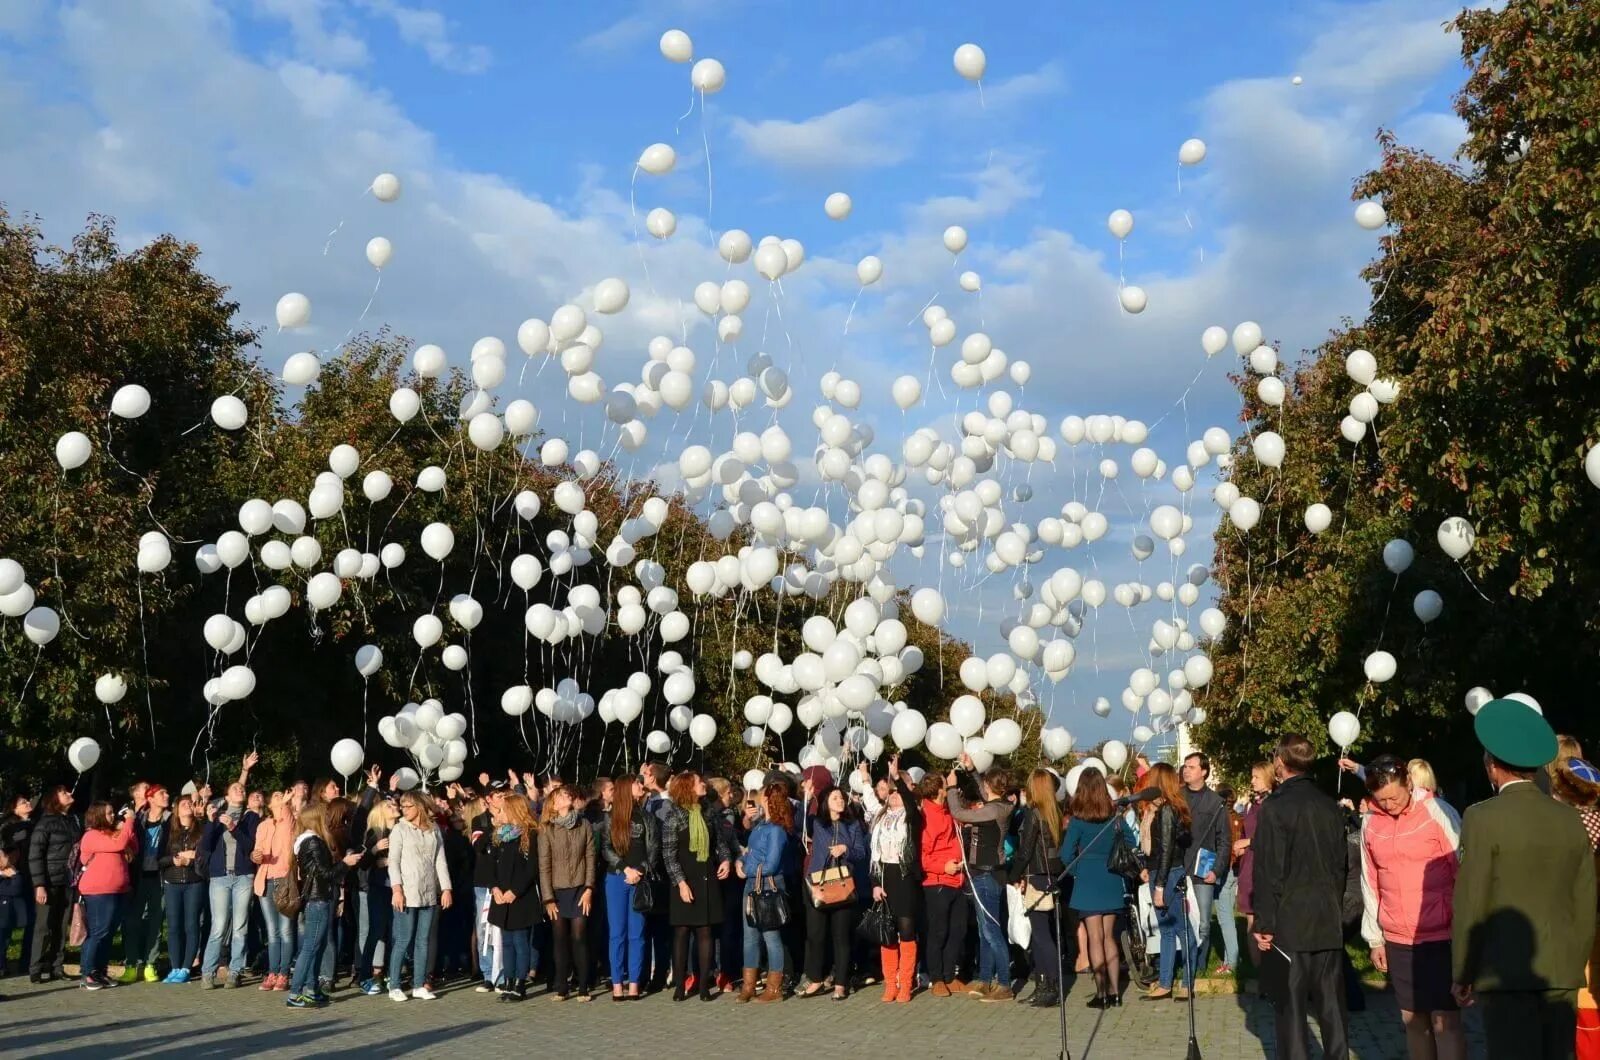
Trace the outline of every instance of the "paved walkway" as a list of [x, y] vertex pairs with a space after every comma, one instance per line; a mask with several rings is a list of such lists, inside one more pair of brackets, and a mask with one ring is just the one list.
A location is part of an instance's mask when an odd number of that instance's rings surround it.
[[[251, 986], [234, 992], [140, 984], [91, 994], [59, 983], [36, 987], [12, 978], [0, 984], [7, 998], [0, 1006], [0, 1054], [9, 1057], [135, 1057], [201, 1060], [211, 1057], [375, 1057], [440, 1056], [448, 1050], [473, 1060], [529, 1055], [532, 1050], [568, 1057], [655, 1057], [740, 1058], [771, 1052], [760, 1044], [784, 1043], [788, 1055], [859, 1056], [880, 1046], [897, 1056], [1045, 1058], [1058, 1055], [1058, 1023], [1054, 1013], [1017, 1005], [919, 995], [910, 1005], [881, 1005], [874, 989], [837, 1004], [827, 999], [791, 1000], [777, 1006], [737, 1006], [728, 1001], [673, 1003], [666, 994], [619, 1006], [602, 997], [587, 1005], [553, 1003], [538, 995], [514, 1007], [462, 986], [447, 987], [438, 1001], [398, 1003], [341, 990], [323, 1011], [287, 1009], [282, 994], [262, 994]], [[1081, 993], [1067, 1007], [1074, 1060], [1181, 1059], [1188, 1037], [1185, 1006], [1170, 1002], [1129, 1004], [1103, 1015], [1083, 1009]], [[1248, 997], [1215, 996], [1196, 999], [1198, 1041], [1206, 1060], [1273, 1057], [1272, 1020], [1267, 1004]], [[1399, 1060], [1405, 1054], [1398, 1016], [1387, 994], [1373, 994], [1368, 1012], [1351, 1017], [1353, 1055], [1364, 1060]], [[1481, 1040], [1474, 1033], [1473, 1057], [1482, 1057]]]

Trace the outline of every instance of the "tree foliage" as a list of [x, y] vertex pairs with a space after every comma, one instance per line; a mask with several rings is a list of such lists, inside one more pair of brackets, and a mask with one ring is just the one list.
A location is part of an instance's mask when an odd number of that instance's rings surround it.
[[[1456, 163], [1443, 162], [1380, 134], [1382, 164], [1356, 182], [1355, 198], [1381, 200], [1392, 228], [1365, 274], [1374, 289], [1367, 320], [1338, 330], [1294, 370], [1282, 409], [1265, 407], [1255, 395], [1255, 378], [1239, 377], [1246, 406], [1231, 479], [1244, 494], [1265, 500], [1261, 524], [1247, 536], [1225, 525], [1218, 535], [1217, 569], [1230, 627], [1213, 651], [1216, 668], [1202, 740], [1234, 768], [1257, 756], [1284, 730], [1325, 738], [1327, 717], [1339, 709], [1360, 710], [1364, 732], [1358, 749], [1471, 760], [1474, 743], [1462, 696], [1472, 686], [1534, 694], [1559, 730], [1585, 733], [1599, 633], [1600, 548], [1595, 538], [1600, 495], [1585, 477], [1584, 455], [1600, 436], [1600, 170], [1600, 2], [1517, 1], [1500, 8], [1464, 12], [1454, 24], [1470, 74], [1455, 103], [1468, 133]], [[1357, 446], [1342, 440], [1337, 427], [1358, 387], [1345, 373], [1345, 357], [1365, 347], [1401, 389]], [[1476, 528], [1476, 546], [1459, 565], [1435, 543], [1439, 524], [1454, 515]], [[1248, 439], [1268, 428], [1284, 436], [1288, 455], [1281, 473], [1255, 464]], [[1361, 662], [1379, 646], [1397, 656], [1398, 675], [1382, 686], [1366, 682]], [[1415, 546], [1415, 564], [1397, 579], [1384, 568], [1380, 551], [1394, 537]], [[1411, 612], [1414, 595], [1428, 587], [1445, 598], [1443, 617], [1424, 627]], [[1334, 509], [1334, 527], [1314, 537], [1302, 523], [1305, 506], [1321, 501]]]
[[[670, 760], [731, 773], [793, 757], [807, 737], [800, 725], [752, 750], [741, 742], [743, 703], [764, 688], [732, 663], [736, 650], [798, 655], [804, 618], [824, 612], [837, 621], [861, 587], [842, 583], [821, 599], [780, 597], [770, 590], [696, 601], [682, 580], [689, 563], [738, 549], [741, 538], [718, 542], [702, 519], [675, 497], [660, 532], [640, 543], [640, 556], [661, 562], [695, 628], [690, 638], [667, 647], [656, 634], [656, 619], [636, 638], [615, 629], [552, 647], [528, 636], [523, 614], [532, 603], [563, 607], [573, 584], [594, 584], [607, 604], [635, 574], [606, 564], [599, 551], [656, 490], [655, 483], [623, 481], [609, 463], [582, 485], [601, 526], [593, 562], [522, 592], [509, 578], [509, 562], [526, 551], [548, 564], [547, 536], [572, 524], [550, 501], [554, 486], [574, 472], [545, 466], [508, 443], [483, 453], [466, 441], [459, 409], [470, 386], [459, 376], [423, 380], [407, 370], [407, 340], [381, 331], [346, 343], [292, 406], [254, 356], [255, 332], [239, 324], [227, 293], [199, 270], [199, 249], [166, 237], [125, 253], [109, 221], [97, 218], [68, 248], [46, 248], [36, 227], [0, 215], [0, 494], [0, 554], [22, 562], [41, 602], [63, 614], [63, 632], [42, 650], [26, 641], [16, 621], [0, 621], [0, 773], [10, 782], [37, 782], [65, 771], [65, 746], [77, 736], [94, 735], [106, 754], [100, 777], [203, 775], [251, 746], [264, 752], [263, 779], [326, 771], [330, 744], [349, 735], [391, 769], [404, 759], [379, 741], [375, 721], [404, 703], [432, 696], [472, 717], [470, 769], [539, 768], [585, 777], [639, 764], [644, 731], [668, 727], [657, 664], [664, 648], [679, 651], [697, 675], [694, 709], [716, 717], [719, 736], [704, 753], [680, 736]], [[355, 446], [362, 458], [338, 516], [307, 523], [323, 554], [311, 569], [270, 570], [260, 560], [263, 537], [253, 540], [249, 562], [204, 576], [194, 562], [197, 547], [238, 526], [239, 508], [248, 499], [304, 498], [339, 444]], [[500, 710], [500, 694], [511, 685], [551, 686], [568, 675], [597, 698], [639, 669], [655, 678], [645, 712], [636, 726], [557, 726], [536, 712], [514, 720]], [[941, 719], [966, 646], [915, 621], [905, 605], [899, 613], [927, 663], [888, 694]], [[337, 605], [313, 614], [302, 599], [306, 581], [345, 548], [374, 554], [393, 541], [407, 548], [406, 562], [371, 579], [346, 578]], [[273, 583], [290, 587], [295, 604], [286, 616], [249, 628], [248, 648], [225, 660], [200, 635], [207, 616], [222, 613], [244, 622], [244, 601]], [[418, 652], [411, 624], [427, 612], [446, 621], [446, 642], [467, 646], [471, 662], [461, 673], [442, 666], [439, 648]], [[247, 699], [212, 709], [202, 690], [222, 666], [248, 659], [257, 687]], [[174, 562], [159, 575], [138, 575], [134, 561], [139, 535], [161, 528], [174, 540]], [[129, 381], [151, 390], [151, 412], [132, 422], [107, 416], [111, 393]], [[53, 459], [55, 439], [73, 429], [94, 439], [94, 455], [84, 467], [64, 473]], [[224, 432], [207, 415], [214, 396], [239, 394], [251, 412], [245, 429]], [[422, 527], [437, 520], [453, 527], [457, 546], [441, 565], [418, 547]], [[484, 620], [469, 636], [449, 619], [447, 603], [467, 592], [484, 606]], [[422, 413], [403, 426], [389, 413], [389, 396], [404, 384], [422, 396]], [[124, 675], [130, 693], [113, 707], [95, 701], [94, 680], [105, 672]], [[385, 667], [365, 683], [352, 663], [356, 649], [369, 642], [384, 650]], [[389, 497], [370, 504], [361, 491], [362, 476], [381, 468], [395, 483]], [[1036, 755], [1037, 712], [1019, 716], [1028, 737], [1012, 764], [1030, 768]], [[412, 485], [428, 465], [445, 468], [449, 486], [431, 494]], [[533, 519], [520, 517], [512, 498], [532, 489], [545, 504]], [[991, 716], [1016, 714], [1012, 698], [987, 695]]]

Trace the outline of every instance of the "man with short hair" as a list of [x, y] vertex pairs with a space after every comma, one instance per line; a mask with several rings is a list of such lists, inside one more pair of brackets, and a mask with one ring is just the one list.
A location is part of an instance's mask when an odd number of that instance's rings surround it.
[[1254, 933], [1263, 983], [1274, 1008], [1278, 1056], [1284, 1060], [1306, 1060], [1310, 1057], [1307, 1016], [1317, 1019], [1325, 1060], [1347, 1060], [1349, 1054], [1345, 990], [1342, 978], [1343, 942], [1342, 899], [1347, 877], [1346, 842], [1343, 813], [1331, 797], [1317, 789], [1308, 775], [1315, 761], [1312, 744], [1306, 737], [1294, 733], [1280, 738], [1274, 752], [1274, 769], [1281, 785], [1262, 802], [1254, 842]]
[[1455, 884], [1452, 944], [1454, 997], [1460, 1005], [1481, 1004], [1488, 1056], [1572, 1058], [1576, 1041], [1576, 995], [1585, 982], [1585, 968], [1595, 934], [1596, 872], [1588, 835], [1577, 812], [1541, 793], [1532, 780], [1558, 753], [1557, 737], [1540, 713], [1518, 700], [1503, 699], [1484, 704], [1474, 719], [1474, 732], [1485, 751], [1484, 768], [1497, 795], [1466, 810], [1461, 833], [1462, 860]]
[[1458, 1007], [1451, 994], [1451, 899], [1459, 863], [1460, 819], [1453, 807], [1425, 790], [1414, 791], [1406, 762], [1393, 755], [1381, 755], [1362, 770], [1370, 804], [1377, 808], [1363, 816], [1360, 845], [1363, 912], [1361, 931], [1370, 948], [1373, 964], [1387, 974], [1403, 1020], [1410, 1060], [1466, 1060], [1467, 1048]]
[[[207, 988], [240, 986], [245, 965], [250, 903], [256, 867], [251, 858], [259, 816], [246, 810], [247, 787], [242, 779], [229, 785], [225, 799], [205, 825], [198, 848], [197, 861], [206, 867], [211, 928], [202, 960], [202, 980]], [[231, 936], [229, 974], [225, 983], [218, 980], [217, 975], [224, 939]]]
[[[1197, 976], [1204, 970], [1202, 963], [1209, 952], [1209, 935], [1213, 908], [1219, 883], [1227, 876], [1232, 844], [1228, 807], [1219, 795], [1207, 785], [1210, 775], [1209, 757], [1196, 751], [1184, 758], [1181, 773], [1191, 814], [1191, 843], [1185, 856], [1188, 884], [1194, 895], [1197, 911], [1190, 938], [1191, 948], [1186, 958]], [[1205, 872], [1199, 872], [1198, 860], [1202, 849], [1213, 855], [1212, 864]]]

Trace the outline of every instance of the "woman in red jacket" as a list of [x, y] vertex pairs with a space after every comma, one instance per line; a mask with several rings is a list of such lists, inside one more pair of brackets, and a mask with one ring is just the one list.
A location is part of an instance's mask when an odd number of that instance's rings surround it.
[[930, 771], [918, 784], [916, 792], [922, 813], [920, 856], [923, 895], [927, 914], [927, 936], [924, 962], [931, 982], [930, 991], [935, 997], [966, 996], [968, 984], [957, 978], [957, 964], [965, 943], [970, 912], [967, 900], [960, 842], [955, 823], [946, 805], [946, 791], [943, 778]]
[[101, 801], [93, 804], [88, 811], [85, 831], [80, 841], [80, 860], [83, 870], [77, 887], [86, 909], [87, 935], [81, 954], [82, 987], [86, 990], [98, 990], [115, 985], [106, 974], [110, 936], [118, 920], [123, 897], [131, 887], [127, 861], [137, 847], [131, 814], [125, 813], [119, 825], [109, 802]]

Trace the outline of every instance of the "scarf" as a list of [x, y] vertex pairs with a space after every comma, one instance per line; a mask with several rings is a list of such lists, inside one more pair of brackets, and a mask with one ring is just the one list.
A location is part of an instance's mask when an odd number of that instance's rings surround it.
[[505, 823], [497, 827], [494, 838], [497, 844], [508, 844], [519, 840], [522, 833], [520, 828], [513, 824]]
[[577, 823], [580, 815], [574, 810], [568, 811], [568, 813], [553, 819], [551, 823], [556, 826], [566, 829], [572, 829]]
[[709, 861], [710, 845], [709, 829], [700, 806], [696, 805], [687, 809], [689, 840], [689, 849], [697, 862]]

